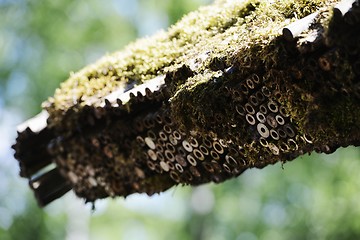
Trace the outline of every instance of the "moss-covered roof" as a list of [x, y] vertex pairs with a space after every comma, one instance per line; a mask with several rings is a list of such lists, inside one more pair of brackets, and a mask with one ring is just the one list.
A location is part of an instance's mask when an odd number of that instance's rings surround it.
[[[19, 134], [18, 141], [14, 148], [24, 176], [28, 177], [42, 204], [52, 201], [70, 187], [80, 196], [90, 201], [109, 196], [126, 196], [135, 192], [157, 193], [177, 184], [196, 185], [212, 181], [218, 183], [239, 175], [248, 168], [261, 168], [270, 164], [289, 161], [307, 152], [317, 151], [330, 153], [340, 146], [359, 145], [360, 101], [359, 59], [360, 17], [359, 6], [348, 5], [346, 14], [333, 12], [334, 0], [324, 1], [287, 0], [283, 1], [241, 1], [221, 0], [188, 15], [167, 31], [131, 44], [122, 51], [107, 56], [71, 76], [44, 105], [49, 114], [47, 125], [38, 133], [28, 128]], [[42, 167], [55, 161], [57, 168], [34, 179], [31, 178]], [[49, 187], [52, 183], [63, 187], [55, 192]], [[63, 176], [69, 185], [60, 185]]]
[[219, 58], [229, 66], [236, 56], [246, 69], [246, 64], [256, 58], [256, 61], [268, 61], [271, 56], [267, 55], [262, 55], [261, 48], [281, 34], [281, 29], [286, 25], [315, 11], [320, 8], [333, 4], [334, 0], [325, 1], [297, 0], [287, 0], [283, 1], [275, 0], [268, 1], [249, 0], [245, 1], [218, 1], [212, 5], [203, 7], [196, 11], [189, 14], [176, 24], [170, 27], [167, 32], [162, 31], [151, 37], [141, 39], [128, 45], [124, 50], [107, 55], [95, 63], [75, 73], [71, 74], [69, 79], [61, 84], [54, 94], [44, 105], [52, 117], [58, 118], [71, 107], [81, 108], [89, 97], [101, 98], [127, 83], [140, 83], [178, 67], [185, 63], [194, 66], [194, 71], [201, 72], [209, 63], [214, 63], [214, 59]]

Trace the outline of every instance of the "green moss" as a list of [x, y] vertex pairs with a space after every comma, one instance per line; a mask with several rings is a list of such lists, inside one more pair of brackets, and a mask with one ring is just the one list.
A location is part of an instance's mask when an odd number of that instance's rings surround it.
[[216, 58], [221, 59], [226, 67], [236, 59], [239, 65], [244, 66], [254, 62], [255, 57], [260, 62], [272, 62], [272, 56], [261, 50], [280, 34], [282, 27], [297, 18], [301, 18], [319, 8], [330, 4], [335, 1], [289, 1], [261, 1], [249, 0], [247, 1], [218, 1], [213, 5], [200, 8], [199, 10], [191, 13], [185, 17], [166, 32], [160, 32], [149, 38], [141, 39], [129, 45], [122, 51], [107, 55], [94, 64], [88, 66], [77, 73], [73, 73], [67, 81], [61, 84], [60, 88], [56, 90], [55, 95], [46, 102], [44, 106], [56, 120], [61, 120], [62, 113], [71, 107], [82, 108], [87, 99], [95, 96], [99, 98], [108, 94], [125, 84], [133, 82], [140, 83], [166, 72], [172, 71], [184, 63], [188, 63], [197, 58], [202, 54], [210, 51], [210, 56], [199, 67], [196, 71], [201, 72]]
[[[252, 4], [251, 12], [228, 29], [224, 33], [220, 33], [213, 37], [211, 43], [205, 42], [207, 47], [199, 52], [203, 52], [207, 49], [212, 49], [211, 53], [199, 69], [200, 74], [193, 78], [189, 78], [187, 82], [178, 88], [178, 92], [174, 96], [172, 100], [173, 114], [183, 119], [179, 121], [183, 123], [189, 128], [196, 126], [198, 130], [206, 130], [206, 127], [202, 129], [203, 123], [210, 122], [206, 115], [214, 116], [213, 109], [224, 108], [220, 106], [226, 106], [226, 98], [219, 96], [219, 84], [213, 84], [209, 80], [222, 82], [218, 78], [220, 74], [216, 71], [210, 72], [213, 62], [222, 59], [222, 64], [216, 63], [225, 67], [236, 66], [238, 71], [235, 77], [239, 82], [245, 79], [253, 73], [262, 74], [271, 73], [272, 69], [284, 69], [299, 59], [287, 59], [282, 44], [282, 40], [279, 38], [282, 28], [295, 19], [295, 17], [300, 18], [321, 7], [325, 6], [321, 1], [317, 2], [301, 1], [287, 1], [272, 3], [251, 1], [247, 4]], [[289, 110], [298, 122], [303, 122], [306, 117], [306, 107], [313, 97], [304, 93], [299, 96], [307, 104], [297, 104], [290, 99], [298, 99], [293, 96], [283, 95], [279, 101], [284, 104], [289, 106]], [[269, 76], [269, 85], [274, 84], [274, 76]], [[222, 84], [223, 88], [227, 83], [226, 79]], [[278, 78], [283, 78], [289, 74], [284, 74]], [[334, 2], [328, 2], [329, 5]], [[198, 85], [200, 89], [196, 89]], [[191, 120], [189, 116], [193, 116]], [[235, 81], [231, 79], [228, 81]]]

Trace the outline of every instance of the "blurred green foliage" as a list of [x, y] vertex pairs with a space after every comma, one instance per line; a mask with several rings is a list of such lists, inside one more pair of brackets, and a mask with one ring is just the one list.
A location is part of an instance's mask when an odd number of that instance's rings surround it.
[[[140, 239], [207, 239], [211, 240], [232, 239], [244, 239], [248, 240], [265, 239], [360, 239], [360, 208], [358, 203], [360, 184], [360, 178], [356, 176], [360, 168], [360, 153], [357, 148], [351, 147], [344, 149], [340, 149], [331, 155], [317, 154], [302, 157], [283, 166], [279, 164], [261, 169], [249, 170], [239, 177], [219, 185], [211, 184], [195, 188], [185, 187], [179, 187], [169, 190], [166, 200], [160, 203], [166, 205], [160, 213], [132, 206], [131, 202], [137, 197], [109, 202], [106, 210], [100, 214], [92, 216], [90, 222], [91, 226], [90, 231], [92, 239], [98, 239], [103, 235], [107, 239], [134, 239], [138, 236], [147, 236]], [[154, 208], [151, 203], [147, 202], [147, 207]]]
[[16, 124], [40, 111], [40, 105], [72, 71], [76, 71], [105, 54], [121, 49], [124, 45], [138, 37], [148, 35], [177, 21], [184, 14], [210, 1], [202, 0], [139, 0], [135, 1], [115, 0], [104, 2], [92, 0], [33, 1], [15, 0], [0, 0], [0, 129], [2, 136], [0, 147], [0, 239], [211, 239], [242, 239], [246, 240], [271, 239], [360, 239], [360, 179], [357, 175], [360, 171], [360, 150], [355, 148], [340, 149], [332, 155], [318, 155], [305, 156], [283, 166], [278, 164], [259, 170], [250, 170], [237, 178], [219, 185], [211, 184], [195, 188], [178, 186], [159, 196], [150, 197], [134, 195], [126, 199], [104, 200], [97, 202], [95, 212], [91, 213], [90, 206], [84, 207], [83, 203], [70, 194], [43, 210], [37, 207], [26, 181], [17, 176], [17, 162], [11, 157], [10, 144], [14, 141]]

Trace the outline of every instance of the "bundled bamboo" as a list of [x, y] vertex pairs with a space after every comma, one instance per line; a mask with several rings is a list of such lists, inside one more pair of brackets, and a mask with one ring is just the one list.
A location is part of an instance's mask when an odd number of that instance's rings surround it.
[[211, 182], [219, 183], [236, 176], [250, 168], [261, 168], [273, 163], [290, 161], [300, 155], [314, 151], [329, 153], [335, 151], [339, 146], [360, 145], [360, 27], [359, 1], [260, 1], [250, 0], [246, 1], [219, 1], [185, 17], [167, 31], [130, 45], [123, 51], [106, 57], [71, 76], [44, 105], [44, 112], [19, 128], [19, 136], [14, 147], [21, 169], [21, 176], [29, 178], [40, 205], [44, 206], [72, 188], [78, 196], [92, 202], [99, 198], [125, 196], [137, 192], [158, 193], [178, 184], [196, 185]]

